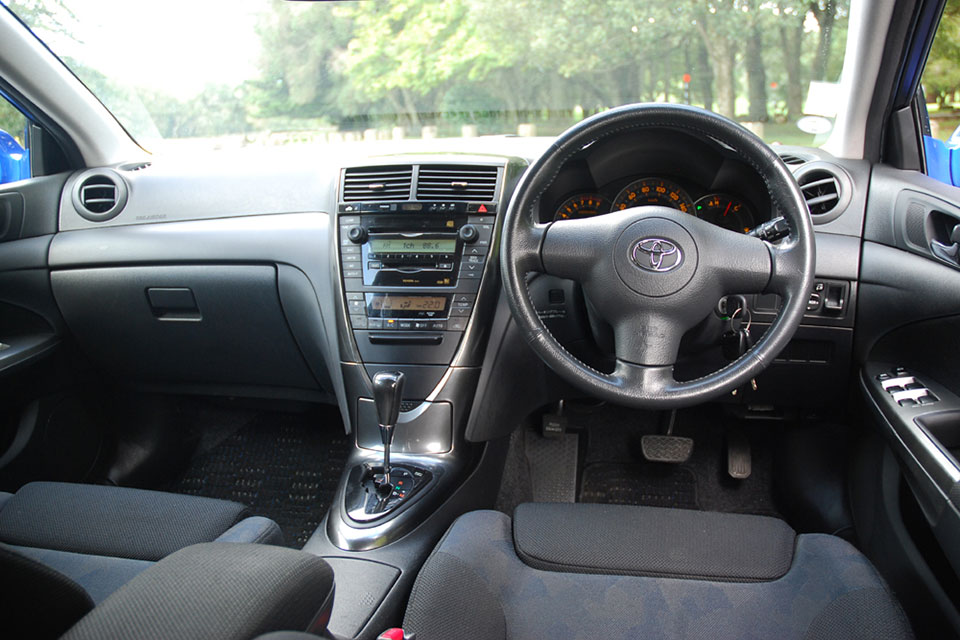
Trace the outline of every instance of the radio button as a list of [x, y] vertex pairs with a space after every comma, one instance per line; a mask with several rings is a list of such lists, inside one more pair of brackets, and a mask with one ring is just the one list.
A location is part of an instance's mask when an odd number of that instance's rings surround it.
[[438, 262], [437, 264], [437, 268], [441, 270], [452, 270], [453, 268], [453, 263], [451, 262]]
[[[344, 270], [344, 278], [362, 278], [362, 269], [350, 269], [348, 268]], [[348, 267], [350, 265], [344, 265]]]
[[466, 247], [464, 251], [464, 255], [469, 256], [485, 256], [486, 252], [486, 247], [482, 246], [478, 243], [477, 245]]
[[367, 329], [367, 316], [351, 315], [351, 324], [354, 329]]
[[361, 221], [360, 216], [348, 215], [341, 215], [339, 218], [340, 225], [344, 226], [348, 226], [359, 225]]
[[368, 231], [359, 225], [356, 225], [349, 228], [347, 235], [350, 241], [356, 244], [362, 244], [368, 239]]
[[366, 306], [366, 301], [362, 300], [348, 300], [348, 308], [350, 314], [358, 314], [363, 313], [365, 316]]
[[485, 256], [466, 256], [464, 262], [468, 264], [478, 264], [482, 265], [485, 260]]
[[345, 256], [348, 255], [359, 255], [361, 252], [361, 247], [349, 244], [341, 247], [341, 254]]
[[459, 278], [464, 279], [480, 279], [482, 274], [481, 270], [473, 271], [465, 271], [461, 270]]
[[352, 263], [356, 262], [357, 263], [361, 262], [362, 258], [361, 254], [344, 254], [342, 257], [344, 263]]
[[495, 216], [481, 216], [470, 215], [468, 218], [468, 223], [473, 224], [487, 224], [492, 225], [495, 220]]
[[345, 291], [349, 292], [354, 291], [363, 291], [363, 282], [362, 278], [344, 278], [344, 285]]
[[364, 301], [364, 294], [361, 292], [350, 292], [346, 294], [346, 299], [349, 301]]
[[[469, 244], [477, 241], [480, 237], [480, 232], [477, 226], [471, 224], [467, 224], [460, 227], [459, 234], [460, 239]], [[489, 226], [492, 228], [492, 225], [486, 225]]]
[[469, 262], [461, 263], [461, 269], [460, 267], [461, 274], [468, 272], [475, 272], [480, 273], [483, 269], [483, 264], [481, 260], [480, 263], [471, 263]]
[[381, 262], [379, 261], [368, 261], [367, 266], [368, 270], [379, 270], [381, 267]]

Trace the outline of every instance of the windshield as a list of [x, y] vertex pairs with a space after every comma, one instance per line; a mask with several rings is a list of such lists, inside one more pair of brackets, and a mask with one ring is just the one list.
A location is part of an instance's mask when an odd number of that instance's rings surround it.
[[845, 52], [849, 0], [784, 1], [728, 0], [415, 0], [348, 2], [295, 2], [260, 0], [168, 0], [152, 3], [123, 0], [0, 0], [8, 5], [94, 93], [139, 143], [152, 151], [273, 145], [358, 143], [493, 135], [554, 136], [587, 115], [632, 101], [696, 104], [739, 120], [771, 143], [815, 145], [824, 141], [839, 107], [835, 92]]

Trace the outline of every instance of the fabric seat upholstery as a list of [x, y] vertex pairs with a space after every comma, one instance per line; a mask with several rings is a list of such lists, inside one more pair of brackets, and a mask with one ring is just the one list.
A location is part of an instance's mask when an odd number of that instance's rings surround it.
[[[513, 520], [501, 512], [479, 511], [464, 515], [454, 523], [419, 573], [407, 609], [403, 628], [421, 640], [469, 638], [605, 638], [701, 638], [722, 639], [769, 638], [807, 640], [912, 638], [912, 633], [904, 614], [869, 561], [850, 544], [834, 536], [816, 534], [796, 535], [784, 522], [753, 516], [609, 505], [520, 505]], [[707, 570], [698, 576], [695, 567], [709, 557]], [[755, 548], [760, 557], [743, 563]]]
[[266, 518], [250, 517], [244, 505], [228, 501], [136, 489], [66, 483], [36, 482], [25, 485], [15, 494], [0, 495], [0, 542], [6, 549], [53, 569], [82, 586], [96, 605], [139, 573], [167, 555], [193, 544], [216, 541], [280, 544], [283, 536], [275, 522]]

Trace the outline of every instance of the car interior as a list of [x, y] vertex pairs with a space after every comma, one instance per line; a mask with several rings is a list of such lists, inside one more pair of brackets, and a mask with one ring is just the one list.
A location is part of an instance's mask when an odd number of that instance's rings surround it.
[[[838, 15], [836, 82], [812, 82], [800, 128], [812, 135], [792, 145], [769, 139], [747, 115], [712, 111], [688, 73], [660, 100], [641, 92], [570, 117], [557, 131], [482, 134], [458, 122], [453, 137], [370, 132], [325, 134], [328, 144], [280, 144], [248, 151], [156, 153], [46, 30], [57, 10], [84, 12], [84, 2], [0, 2], [0, 99], [21, 124], [0, 134], [0, 603], [6, 637], [399, 640], [585, 638], [960, 638], [960, 176], [960, 135], [945, 130], [960, 90], [936, 85], [941, 49], [960, 57], [960, 3], [955, 0], [821, 0], [808, 4], [709, 0], [686, 26], [709, 30], [713, 14], [799, 16], [798, 31], [816, 35]], [[277, 2], [258, 3], [295, 15], [377, 16], [418, 4]], [[646, 4], [611, 0], [586, 11], [601, 23]], [[491, 3], [448, 0], [442, 22]], [[466, 44], [420, 15], [419, 31]], [[831, 90], [829, 118], [814, 109], [814, 90]], [[352, 42], [336, 55], [349, 76], [359, 47]], [[579, 3], [532, 3], [529, 11], [561, 13]], [[735, 64], [749, 65], [752, 48], [744, 46]], [[410, 62], [415, 79], [432, 73]]]

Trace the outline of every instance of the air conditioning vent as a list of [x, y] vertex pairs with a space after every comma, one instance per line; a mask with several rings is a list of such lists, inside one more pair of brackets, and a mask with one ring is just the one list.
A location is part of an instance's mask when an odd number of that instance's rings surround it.
[[344, 174], [343, 201], [347, 202], [360, 201], [398, 201], [409, 200], [412, 183], [412, 168], [409, 164], [405, 166], [387, 166], [352, 168], [346, 170]]
[[825, 170], [814, 170], [806, 173], [797, 180], [812, 217], [822, 216], [830, 213], [836, 209], [842, 194], [839, 180], [835, 174]]
[[147, 162], [133, 163], [127, 164], [120, 167], [124, 171], [134, 172], [141, 171], [148, 168], [152, 165], [152, 162], [146, 161]]
[[810, 159], [793, 154], [786, 153], [780, 155], [780, 157], [784, 163], [791, 166], [795, 166], [803, 164]]
[[118, 215], [126, 203], [127, 197], [127, 191], [126, 184], [118, 174], [110, 170], [102, 169], [94, 169], [79, 176], [73, 188], [73, 203], [78, 213], [86, 219], [95, 222], [102, 222]]
[[417, 200], [450, 200], [491, 201], [495, 199], [497, 186], [498, 170], [497, 166], [465, 165], [424, 165], [420, 167], [417, 188]]

